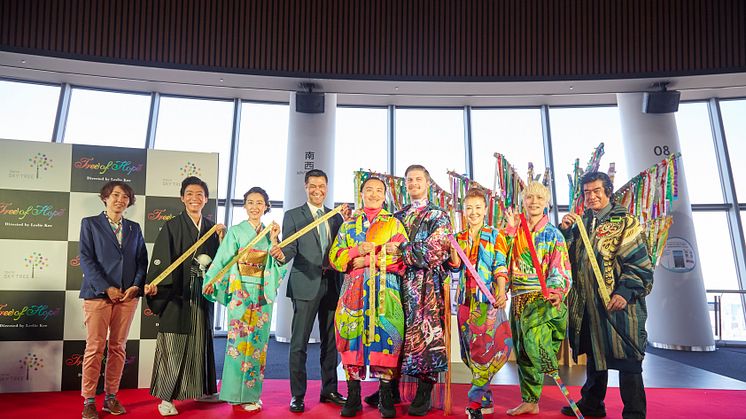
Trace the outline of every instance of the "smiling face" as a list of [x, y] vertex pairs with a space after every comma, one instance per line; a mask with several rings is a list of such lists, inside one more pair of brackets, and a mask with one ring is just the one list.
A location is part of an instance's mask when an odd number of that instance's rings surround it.
[[484, 219], [486, 211], [486, 206], [485, 201], [483, 198], [476, 196], [471, 196], [466, 198], [464, 207], [466, 216], [468, 221], [468, 224], [473, 227], [480, 226], [484, 225]]
[[118, 214], [122, 214], [129, 205], [130, 201], [129, 195], [119, 186], [115, 186], [112, 191], [107, 198], [103, 199], [108, 213]]
[[247, 213], [249, 219], [252, 223], [257, 224], [261, 221], [261, 217], [265, 214], [267, 208], [267, 204], [264, 199], [263, 195], [259, 193], [252, 193], [248, 195], [244, 204], [244, 207]]
[[523, 203], [525, 213], [530, 217], [538, 217], [543, 215], [544, 210], [547, 206], [547, 201], [546, 197], [541, 194], [534, 192], [529, 192], [524, 196]]
[[604, 208], [609, 204], [610, 198], [606, 193], [604, 189], [602, 180], [596, 180], [582, 185], [585, 207], [595, 211], [599, 211]]
[[362, 192], [363, 203], [365, 208], [376, 209], [382, 208], [385, 198], [385, 187], [382, 181], [375, 179], [371, 179], [364, 184]]
[[423, 170], [417, 169], [410, 169], [406, 175], [406, 189], [412, 200], [422, 199], [426, 197], [428, 193], [430, 185], [430, 182], [427, 175]]
[[188, 185], [185, 189], [181, 201], [184, 203], [186, 211], [190, 213], [195, 214], [201, 213], [202, 209], [203, 209], [207, 202], [207, 197], [204, 190], [201, 186], [197, 185]]
[[317, 207], [322, 207], [327, 194], [327, 183], [326, 179], [322, 176], [311, 176], [305, 184], [305, 188], [307, 195], [308, 202]]

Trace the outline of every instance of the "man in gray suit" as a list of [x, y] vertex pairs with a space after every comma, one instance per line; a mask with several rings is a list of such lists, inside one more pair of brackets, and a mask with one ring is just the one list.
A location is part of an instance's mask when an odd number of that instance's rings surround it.
[[[321, 402], [331, 402], [343, 407], [346, 400], [337, 390], [337, 374], [338, 354], [335, 342], [334, 316], [340, 290], [340, 275], [329, 266], [328, 257], [329, 249], [344, 219], [338, 214], [320, 225], [313, 231], [304, 235], [281, 250], [275, 246], [270, 252], [281, 264], [294, 259], [287, 288], [287, 296], [292, 300], [293, 310], [289, 359], [291, 393], [290, 412], [303, 412], [307, 378], [306, 369], [307, 345], [313, 326], [314, 320], [318, 314], [321, 343], [320, 356], [322, 384], [320, 398]], [[307, 203], [284, 213], [282, 237], [288, 237], [330, 210], [323, 205], [327, 192], [328, 177], [322, 170], [314, 169], [305, 174], [305, 188], [307, 195]]]

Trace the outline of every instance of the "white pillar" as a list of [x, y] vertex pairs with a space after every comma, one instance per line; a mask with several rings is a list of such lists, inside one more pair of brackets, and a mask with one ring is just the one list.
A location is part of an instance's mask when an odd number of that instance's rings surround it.
[[[329, 207], [333, 207], [334, 158], [335, 144], [336, 111], [337, 99], [336, 94], [325, 94], [325, 101], [324, 112], [316, 114], [296, 112], [295, 105], [296, 93], [290, 93], [289, 126], [286, 165], [286, 180], [284, 198], [284, 211], [300, 206], [307, 201], [304, 185], [304, 176], [307, 171], [313, 169], [321, 169], [326, 173], [329, 179], [328, 192], [325, 204]], [[276, 319], [275, 336], [278, 341], [289, 342], [291, 333], [291, 324], [293, 312], [291, 300], [286, 297], [287, 277], [282, 282], [278, 294], [274, 315]], [[319, 342], [318, 326], [316, 322], [310, 341]]]
[[[648, 339], [652, 346], [667, 349], [698, 351], [709, 351], [716, 350], [711, 326], [691, 210], [683, 162], [680, 158], [678, 175], [679, 199], [673, 203], [673, 223], [670, 230], [666, 250], [655, 272], [653, 290], [647, 300], [649, 318], [647, 323]], [[667, 157], [666, 150], [670, 154], [681, 151], [674, 113], [660, 114], [646, 114], [642, 112], [643, 93], [625, 93], [617, 95], [625, 157], [630, 176], [635, 175]]]

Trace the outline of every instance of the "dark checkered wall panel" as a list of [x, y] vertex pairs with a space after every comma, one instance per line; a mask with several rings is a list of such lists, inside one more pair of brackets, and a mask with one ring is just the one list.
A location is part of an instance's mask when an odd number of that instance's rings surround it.
[[[180, 213], [183, 208], [179, 195], [181, 179], [198, 171], [208, 185], [216, 185], [218, 178], [218, 155], [213, 153], [196, 153], [0, 140], [0, 246], [0, 251], [5, 257], [0, 269], [0, 365], [0, 392], [54, 391], [79, 389], [85, 337], [82, 303], [78, 296], [82, 278], [79, 256], [79, 234], [81, 218], [102, 212], [104, 207], [97, 193], [103, 184], [111, 180], [120, 180], [131, 184], [136, 194], [136, 204], [125, 212], [125, 217], [139, 223], [143, 229], [149, 254], [162, 224]], [[125, 369], [122, 381], [122, 388], [149, 387], [157, 329], [157, 319], [142, 300], [130, 330]], [[205, 209], [205, 217], [216, 220], [217, 202], [211, 199]]]

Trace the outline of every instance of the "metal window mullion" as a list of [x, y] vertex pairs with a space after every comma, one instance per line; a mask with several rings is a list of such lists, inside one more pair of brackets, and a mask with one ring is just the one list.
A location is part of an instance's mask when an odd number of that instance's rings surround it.
[[550, 168], [550, 182], [549, 186], [552, 198], [552, 211], [553, 222], [555, 225], [559, 225], [559, 217], [558, 198], [556, 188], [556, 184], [555, 173], [553, 163], [553, 151], [551, 135], [549, 108], [547, 105], [542, 105], [540, 109], [542, 130], [542, 135], [544, 150], [545, 167]]
[[394, 175], [395, 173], [395, 105], [388, 105], [387, 126], [387, 140], [388, 162], [388, 168], [389, 174]]
[[158, 119], [160, 106], [160, 93], [156, 92], [151, 92], [151, 100], [148, 123], [146, 134], [145, 145], [145, 149], [154, 149], [155, 139], [157, 128]]
[[465, 166], [466, 176], [473, 180], [474, 179], [473, 162], [473, 152], [472, 148], [473, 144], [472, 137], [471, 110], [471, 106], [464, 106], [464, 136], [465, 158]]
[[229, 225], [232, 220], [232, 209], [234, 205], [232, 199], [235, 191], [236, 175], [240, 134], [241, 115], [242, 109], [242, 103], [240, 99], [236, 98], [234, 101], [234, 112], [232, 124], [231, 147], [229, 161], [229, 169], [227, 191], [226, 208], [224, 221], [225, 225]]
[[59, 99], [51, 141], [55, 143], [62, 143], [64, 139], [65, 131], [69, 113], [71, 94], [71, 86], [68, 82], [61, 86], [60, 96]]
[[[708, 108], [721, 184], [726, 203], [730, 205], [727, 214], [731, 242], [736, 264], [736, 270], [739, 288], [741, 290], [746, 290], [746, 243], [744, 243], [744, 232], [739, 212], [739, 208], [725, 133], [718, 98], [710, 98], [708, 102]], [[741, 301], [744, 318], [746, 319], [746, 299], [742, 294]]]

